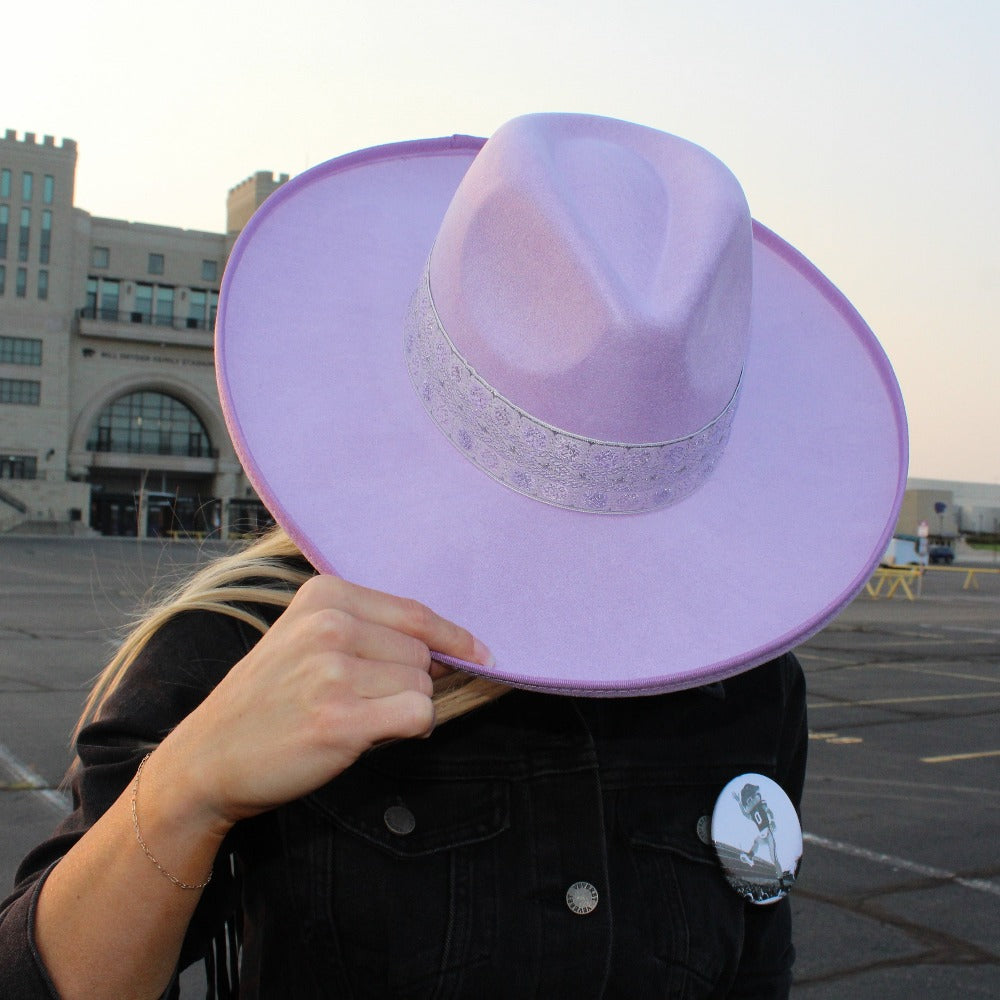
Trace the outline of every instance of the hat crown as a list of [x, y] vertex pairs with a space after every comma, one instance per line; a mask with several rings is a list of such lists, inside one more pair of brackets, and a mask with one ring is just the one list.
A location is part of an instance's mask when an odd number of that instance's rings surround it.
[[736, 179], [721, 162], [701, 148], [682, 139], [630, 123], [584, 115], [540, 114], [514, 119], [492, 137], [469, 168], [443, 220], [429, 265], [429, 280], [440, 322], [458, 351], [488, 384], [518, 407], [550, 425], [597, 440], [638, 443], [674, 440], [694, 433], [719, 417], [731, 400], [739, 382], [746, 352], [751, 300], [752, 230], [746, 199]]

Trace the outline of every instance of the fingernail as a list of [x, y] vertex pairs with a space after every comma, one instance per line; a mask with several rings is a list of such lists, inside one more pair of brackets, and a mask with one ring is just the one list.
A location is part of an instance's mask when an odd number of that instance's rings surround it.
[[487, 646], [478, 639], [474, 637], [474, 661], [488, 667], [493, 667], [496, 663], [495, 658]]

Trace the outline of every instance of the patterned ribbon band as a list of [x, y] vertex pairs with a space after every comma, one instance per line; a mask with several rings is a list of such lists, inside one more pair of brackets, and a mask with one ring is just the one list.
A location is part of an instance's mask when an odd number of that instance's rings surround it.
[[673, 504], [693, 493], [710, 475], [726, 446], [739, 392], [739, 385], [723, 412], [707, 426], [688, 436], [665, 442], [633, 444], [596, 440], [561, 430], [531, 416], [496, 391], [467, 363], [444, 330], [432, 298], [426, 268], [407, 314], [404, 348], [409, 375], [425, 408], [441, 430], [464, 455], [492, 477], [517, 492], [555, 506], [584, 512], [631, 513], [650, 511]]

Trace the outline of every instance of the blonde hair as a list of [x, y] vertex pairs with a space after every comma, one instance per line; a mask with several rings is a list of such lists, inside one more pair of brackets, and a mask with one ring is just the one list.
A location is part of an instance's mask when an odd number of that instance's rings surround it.
[[[287, 607], [300, 586], [316, 573], [305, 561], [296, 545], [280, 527], [275, 527], [236, 553], [214, 560], [153, 604], [134, 625], [114, 656], [99, 676], [88, 698], [73, 734], [74, 741], [85, 725], [99, 718], [106, 703], [125, 678], [131, 665], [153, 635], [171, 618], [187, 611], [204, 611], [222, 614], [237, 619], [264, 635], [270, 625], [255, 607], [268, 606], [283, 609]], [[447, 722], [495, 699], [509, 690], [507, 686], [488, 679], [455, 672], [435, 682], [434, 701], [437, 724]]]

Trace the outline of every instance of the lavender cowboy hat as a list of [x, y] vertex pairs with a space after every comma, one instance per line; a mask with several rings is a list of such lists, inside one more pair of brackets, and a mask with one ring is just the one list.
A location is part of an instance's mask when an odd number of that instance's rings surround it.
[[265, 504], [317, 568], [375, 588], [416, 598], [479, 634], [497, 656], [494, 668], [468, 667], [525, 689], [620, 697], [686, 688], [725, 678], [785, 652], [827, 624], [860, 591], [890, 539], [906, 483], [907, 443], [904, 407], [893, 372], [872, 332], [840, 292], [798, 252], [752, 218], [738, 182], [718, 159], [685, 140], [631, 123], [586, 115], [540, 114], [514, 119], [488, 140], [464, 136], [399, 143], [356, 152], [317, 166], [283, 186], [255, 214], [235, 246], [223, 281], [215, 355], [221, 398], [239, 457]]

